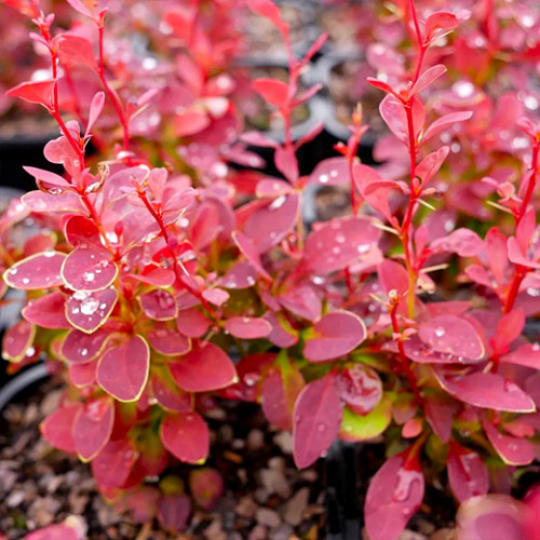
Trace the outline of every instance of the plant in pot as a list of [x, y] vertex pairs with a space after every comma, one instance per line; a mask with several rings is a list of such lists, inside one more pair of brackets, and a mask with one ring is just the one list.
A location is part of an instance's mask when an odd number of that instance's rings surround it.
[[[234, 182], [156, 168], [150, 159], [126, 152], [92, 170], [85, 166], [85, 143], [102, 111], [104, 94], [94, 95], [84, 133], [74, 121], [65, 124], [55, 102], [55, 79], [42, 86], [27, 82], [11, 93], [43, 103], [58, 120], [63, 134], [46, 151], [66, 168], [64, 177], [31, 168], [41, 190], [23, 196], [24, 207], [48, 219], [53, 232], [5, 258], [4, 283], [29, 293], [22, 319], [4, 339], [4, 354], [15, 363], [31, 351], [44, 351], [66, 378], [66, 393], [59, 408], [42, 424], [42, 433], [54, 446], [89, 460], [100, 491], [110, 500], [128, 502], [137, 493], [148, 507], [147, 521], [157, 515], [165, 529], [182, 528], [189, 498], [166, 482], [146, 487], [177, 461], [198, 465], [208, 457], [210, 442], [208, 421], [218, 399], [260, 402], [267, 419], [280, 430], [292, 430], [294, 459], [300, 469], [313, 465], [335, 441], [384, 441], [385, 453], [369, 483], [363, 511], [370, 540], [396, 540], [421, 506], [425, 491], [452, 493], [459, 502], [494, 491], [506, 493], [533, 459], [538, 417], [536, 410], [540, 347], [522, 336], [526, 315], [538, 310], [527, 290], [536, 290], [538, 262], [535, 211], [531, 201], [537, 183], [540, 128], [527, 119], [518, 120], [527, 138], [531, 157], [515, 190], [501, 189], [498, 204], [510, 217], [500, 229], [492, 227], [482, 240], [474, 231], [433, 226], [423, 209], [445, 202], [437, 174], [450, 150], [444, 146], [427, 153], [423, 142], [428, 130], [424, 102], [431, 84], [446, 71], [441, 64], [425, 69], [422, 60], [429, 46], [458, 25], [453, 14], [438, 11], [419, 21], [413, 1], [409, 4], [418, 52], [407, 83], [395, 86], [374, 78], [370, 83], [387, 94], [380, 105], [382, 117], [407, 151], [410, 169], [402, 180], [388, 179], [355, 158], [365, 128], [360, 112], [353, 116], [349, 143], [338, 147], [343, 156], [322, 162], [310, 176], [300, 176], [296, 149], [319, 132], [317, 128], [301, 141], [293, 141], [290, 128], [291, 111], [317, 91], [317, 86], [297, 95], [297, 80], [303, 65], [324, 41], [319, 39], [303, 60], [291, 60], [288, 82], [259, 78], [253, 86], [285, 118], [286, 136], [281, 143], [252, 131], [241, 136], [245, 143], [271, 148], [280, 178], [262, 178], [254, 188], [254, 199], [237, 207]], [[315, 224], [307, 235], [300, 212], [307, 185], [349, 183], [352, 214]], [[288, 44], [288, 28], [270, 0], [248, 0], [249, 6], [279, 29]], [[101, 17], [76, 0], [69, 3], [98, 23]], [[45, 36], [51, 19], [37, 20]], [[444, 301], [428, 301], [436, 290]]]

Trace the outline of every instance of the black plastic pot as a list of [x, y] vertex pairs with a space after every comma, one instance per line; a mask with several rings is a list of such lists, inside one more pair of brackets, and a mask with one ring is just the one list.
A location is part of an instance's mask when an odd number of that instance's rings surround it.
[[[320, 113], [324, 118], [324, 131], [320, 139], [319, 152], [322, 159], [336, 155], [333, 146], [339, 142], [346, 143], [351, 133], [346, 124], [338, 119], [336, 104], [332, 92], [332, 85], [336, 82], [337, 73], [346, 63], [351, 62], [360, 64], [363, 60], [363, 56], [356, 51], [339, 53], [330, 53], [323, 56], [316, 62], [314, 68], [307, 77], [310, 84], [319, 83], [323, 85], [324, 91], [320, 94], [324, 98], [316, 105], [322, 109]], [[373, 148], [378, 139], [377, 133], [371, 129], [363, 135], [358, 154], [364, 164], [376, 164], [373, 154]], [[368, 112], [364, 106], [364, 113]]]
[[0, 138], [0, 186], [5, 186], [19, 189], [25, 192], [36, 189], [35, 179], [23, 170], [23, 166], [31, 166], [50, 170], [59, 174], [63, 174], [63, 169], [61, 166], [52, 164], [44, 158], [43, 151], [46, 143], [57, 135], [53, 134], [49, 136], [34, 136], [21, 134], [12, 137], [4, 138]]
[[40, 363], [27, 368], [11, 378], [0, 390], [0, 414], [9, 403], [22, 394], [31, 390], [34, 386], [39, 384], [46, 380], [50, 375], [47, 367], [45, 363]]

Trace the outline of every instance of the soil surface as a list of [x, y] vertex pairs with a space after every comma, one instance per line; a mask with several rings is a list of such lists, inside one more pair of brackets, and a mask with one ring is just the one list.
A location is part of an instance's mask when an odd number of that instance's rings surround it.
[[[49, 381], [32, 391], [25, 401], [8, 406], [0, 419], [0, 531], [10, 540], [20, 540], [31, 530], [63, 521], [69, 515], [79, 515], [87, 525], [89, 540], [164, 540], [174, 538], [184, 540], [278, 540], [301, 539], [316, 540], [325, 538], [321, 466], [300, 471], [295, 468], [292, 458], [292, 439], [290, 434], [275, 432], [269, 429], [257, 406], [246, 404], [225, 403], [208, 418], [214, 441], [208, 465], [216, 468], [222, 474], [226, 488], [225, 494], [212, 511], [194, 510], [187, 530], [181, 535], [169, 535], [160, 530], [156, 522], [143, 526], [134, 522], [129, 516], [119, 514], [99, 496], [89, 466], [54, 449], [40, 437], [38, 427], [41, 420], [55, 409], [61, 395], [58, 383]], [[187, 477], [188, 467], [178, 466], [178, 475]]]

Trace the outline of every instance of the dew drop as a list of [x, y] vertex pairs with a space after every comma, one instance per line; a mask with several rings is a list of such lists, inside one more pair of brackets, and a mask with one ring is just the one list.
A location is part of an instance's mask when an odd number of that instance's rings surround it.
[[88, 272], [84, 272], [83, 276], [83, 280], [86, 282], [91, 282], [95, 279], [95, 275], [94, 272], [86, 271]]
[[53, 250], [48, 250], [43, 253], [43, 256], [47, 258], [51, 258], [55, 256], [55, 251]]
[[286, 201], [286, 197], [283, 195], [274, 200], [269, 206], [269, 210], [274, 210], [278, 209], [283, 206], [283, 205]]
[[367, 253], [370, 249], [370, 245], [368, 244], [360, 244], [357, 248], [357, 250], [359, 254], [363, 254]]
[[435, 335], [438, 337], [443, 337], [445, 334], [445, 329], [441, 327], [439, 327], [435, 329]]
[[80, 355], [83, 357], [87, 356], [88, 353], [88, 349], [84, 348], [80, 350]]
[[322, 423], [318, 423], [320, 424], [317, 424], [317, 428], [316, 428], [319, 433], [322, 433], [326, 431], [327, 429], [327, 428], [326, 424]]
[[26, 285], [27, 284], [29, 284], [30, 280], [27, 278], [23, 278], [22, 281], [22, 283]]
[[81, 313], [85, 315], [93, 315], [97, 310], [99, 306], [99, 301], [94, 298], [88, 297], [90, 298], [85, 298], [81, 303]]
[[329, 176], [327, 174], [323, 174], [319, 176], [319, 181], [324, 184], [328, 183], [329, 179]]

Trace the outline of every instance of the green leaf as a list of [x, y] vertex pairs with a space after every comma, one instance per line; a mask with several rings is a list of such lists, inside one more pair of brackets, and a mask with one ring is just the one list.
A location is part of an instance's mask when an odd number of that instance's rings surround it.
[[367, 415], [358, 415], [346, 406], [343, 410], [343, 418], [339, 437], [343, 440], [357, 442], [372, 439], [383, 433], [390, 424], [392, 417], [392, 403], [388, 394], [385, 394], [380, 403]]

